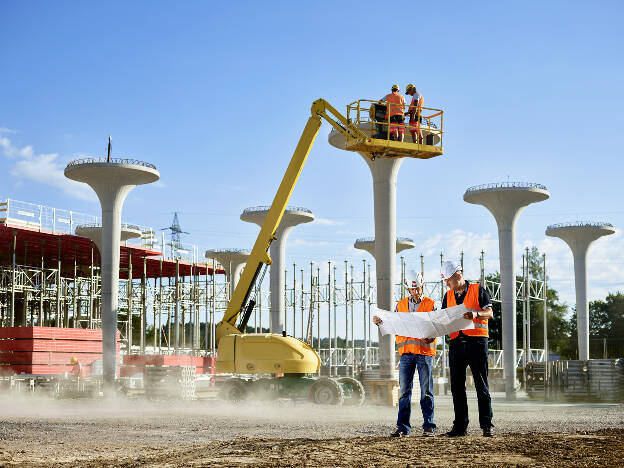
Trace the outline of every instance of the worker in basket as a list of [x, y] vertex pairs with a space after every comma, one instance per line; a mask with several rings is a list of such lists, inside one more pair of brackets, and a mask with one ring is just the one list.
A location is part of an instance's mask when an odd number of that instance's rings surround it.
[[388, 126], [389, 138], [396, 141], [403, 141], [404, 137], [404, 116], [405, 100], [404, 96], [399, 93], [399, 85], [396, 84], [391, 87], [391, 93], [380, 99], [380, 102], [387, 102], [387, 106], [385, 118]]
[[423, 142], [421, 127], [422, 116], [423, 96], [416, 89], [415, 84], [408, 84], [406, 88], [406, 94], [412, 96], [412, 100], [409, 109], [404, 115], [411, 117], [409, 123], [411, 136], [414, 143], [422, 144]]

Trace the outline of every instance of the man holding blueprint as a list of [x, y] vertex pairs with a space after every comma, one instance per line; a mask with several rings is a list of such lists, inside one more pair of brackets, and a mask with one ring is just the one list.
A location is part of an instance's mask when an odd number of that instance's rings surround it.
[[450, 377], [455, 417], [452, 430], [445, 434], [450, 437], [456, 437], [465, 436], [469, 421], [467, 399], [465, 383], [466, 379], [466, 370], [469, 365], [473, 377], [478, 401], [479, 421], [484, 437], [492, 437], [492, 409], [488, 383], [488, 320], [493, 317], [491, 300], [486, 290], [478, 283], [470, 283], [464, 279], [461, 264], [451, 261], [445, 261], [441, 269], [441, 277], [445, 282], [448, 289], [442, 301], [442, 308], [457, 306], [459, 304], [467, 307], [469, 311], [465, 317], [471, 319], [473, 326], [468, 329], [463, 329], [450, 333], [449, 358]]
[[410, 420], [411, 408], [411, 398], [415, 371], [418, 369], [420, 388], [420, 404], [423, 416], [423, 436], [433, 436], [436, 428], [434, 423], [433, 368], [433, 358], [436, 354], [436, 346], [435, 333], [424, 333], [422, 328], [417, 327], [401, 327], [402, 323], [392, 319], [407, 318], [411, 316], [424, 316], [435, 309], [435, 302], [430, 298], [423, 296], [423, 279], [420, 273], [410, 271], [406, 276], [405, 283], [410, 295], [398, 302], [395, 311], [404, 313], [394, 313], [387, 311], [376, 311], [373, 322], [379, 326], [382, 334], [392, 333], [396, 335], [396, 346], [400, 356], [399, 373], [400, 396], [396, 431], [390, 436], [395, 437], [408, 436], [411, 430]]

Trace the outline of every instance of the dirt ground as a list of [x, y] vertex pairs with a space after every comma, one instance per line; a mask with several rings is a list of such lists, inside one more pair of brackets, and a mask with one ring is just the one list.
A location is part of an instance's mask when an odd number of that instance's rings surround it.
[[[83, 401], [0, 397], [0, 466], [121, 466], [125, 467], [146, 466], [293, 466], [484, 466], [624, 466], [624, 406], [616, 404], [542, 403], [525, 400], [507, 402], [498, 394], [493, 401], [496, 436], [490, 439], [483, 438], [474, 422], [467, 437], [459, 439], [423, 438], [418, 427], [421, 417], [417, 402], [413, 407], [412, 422], [415, 426], [411, 437], [397, 440], [386, 437], [394, 427], [396, 408], [370, 407], [328, 408], [297, 402], [226, 404], [211, 400], [176, 403], [133, 400]], [[452, 402], [448, 396], [436, 397], [436, 420], [440, 434], [449, 429], [452, 421]], [[472, 421], [477, 421], [476, 400], [469, 401]]]

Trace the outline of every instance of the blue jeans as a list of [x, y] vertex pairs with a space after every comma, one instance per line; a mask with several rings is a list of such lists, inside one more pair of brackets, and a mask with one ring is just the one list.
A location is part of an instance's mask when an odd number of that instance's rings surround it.
[[411, 398], [413, 386], [414, 375], [417, 367], [419, 377], [421, 398], [420, 403], [424, 421], [422, 426], [424, 430], [430, 429], [435, 430], [436, 426], [433, 421], [434, 415], [433, 378], [432, 372], [433, 357], [417, 354], [403, 354], [400, 359], [399, 372], [400, 396], [397, 423], [397, 429], [407, 434], [410, 432]]

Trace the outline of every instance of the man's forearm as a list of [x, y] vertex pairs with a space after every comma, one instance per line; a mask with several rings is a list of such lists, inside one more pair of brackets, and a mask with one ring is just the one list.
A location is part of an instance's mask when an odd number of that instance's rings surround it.
[[492, 307], [487, 307], [483, 310], [478, 312], [477, 318], [482, 319], [488, 319], [488, 320], [493, 318], [493, 312]]

